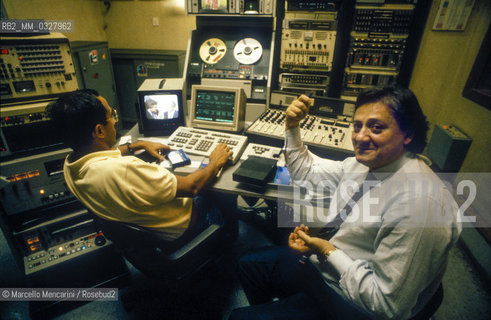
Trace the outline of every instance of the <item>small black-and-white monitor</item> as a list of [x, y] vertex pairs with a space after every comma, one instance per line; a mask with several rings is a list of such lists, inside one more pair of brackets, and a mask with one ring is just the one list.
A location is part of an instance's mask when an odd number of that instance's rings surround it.
[[146, 136], [166, 136], [171, 134], [178, 127], [184, 124], [183, 84], [183, 79], [146, 79], [138, 90], [139, 104], [140, 131]]
[[211, 129], [222, 131], [240, 132], [244, 127], [246, 102], [246, 96], [243, 88], [231, 87], [225, 87], [201, 85], [193, 85], [191, 96], [191, 126], [196, 128]]
[[218, 12], [227, 13], [228, 11], [228, 1], [230, 0], [200, 0], [199, 5], [200, 12], [204, 13], [208, 12], [213, 13], [211, 12], [218, 13]]

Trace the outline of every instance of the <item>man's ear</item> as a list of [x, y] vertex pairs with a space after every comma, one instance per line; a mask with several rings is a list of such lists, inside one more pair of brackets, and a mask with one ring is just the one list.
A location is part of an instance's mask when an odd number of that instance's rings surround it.
[[92, 134], [94, 138], [102, 138], [102, 140], [105, 136], [105, 132], [102, 125], [101, 124], [97, 124], [94, 128], [93, 132]]
[[410, 132], [405, 135], [405, 138], [403, 142], [405, 146], [406, 145], [407, 145], [411, 143], [414, 137], [414, 132]]

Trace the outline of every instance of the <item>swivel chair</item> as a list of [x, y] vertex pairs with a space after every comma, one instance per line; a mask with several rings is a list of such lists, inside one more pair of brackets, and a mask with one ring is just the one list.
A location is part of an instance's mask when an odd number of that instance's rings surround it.
[[226, 246], [231, 244], [236, 239], [238, 225], [236, 211], [228, 206], [227, 210], [222, 206], [218, 208], [224, 213], [225, 221], [224, 225], [212, 224], [199, 233], [190, 237], [185, 241], [170, 241], [163, 239], [158, 232], [135, 224], [108, 220], [91, 213], [96, 223], [107, 238], [111, 240], [120, 253], [137, 269], [150, 278], [171, 282], [179, 281], [200, 270], [220, 254]]

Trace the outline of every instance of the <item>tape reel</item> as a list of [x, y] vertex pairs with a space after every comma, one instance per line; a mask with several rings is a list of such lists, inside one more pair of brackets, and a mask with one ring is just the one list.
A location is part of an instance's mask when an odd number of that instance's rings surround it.
[[226, 45], [221, 39], [215, 38], [211, 38], [203, 42], [199, 50], [199, 54], [202, 61], [208, 64], [215, 64], [225, 56], [227, 49]]
[[253, 38], [244, 38], [236, 43], [234, 50], [234, 56], [237, 61], [242, 64], [253, 64], [257, 62], [261, 58], [263, 50], [261, 45], [259, 41]]

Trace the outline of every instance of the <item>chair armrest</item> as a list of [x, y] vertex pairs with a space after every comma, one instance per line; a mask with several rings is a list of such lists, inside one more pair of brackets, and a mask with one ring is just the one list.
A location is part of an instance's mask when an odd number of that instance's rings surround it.
[[198, 234], [190, 241], [175, 251], [167, 255], [168, 259], [174, 261], [178, 260], [188, 255], [191, 251], [196, 250], [206, 242], [210, 240], [210, 237], [214, 234], [219, 232], [222, 226], [216, 224], [212, 224], [204, 230]]

